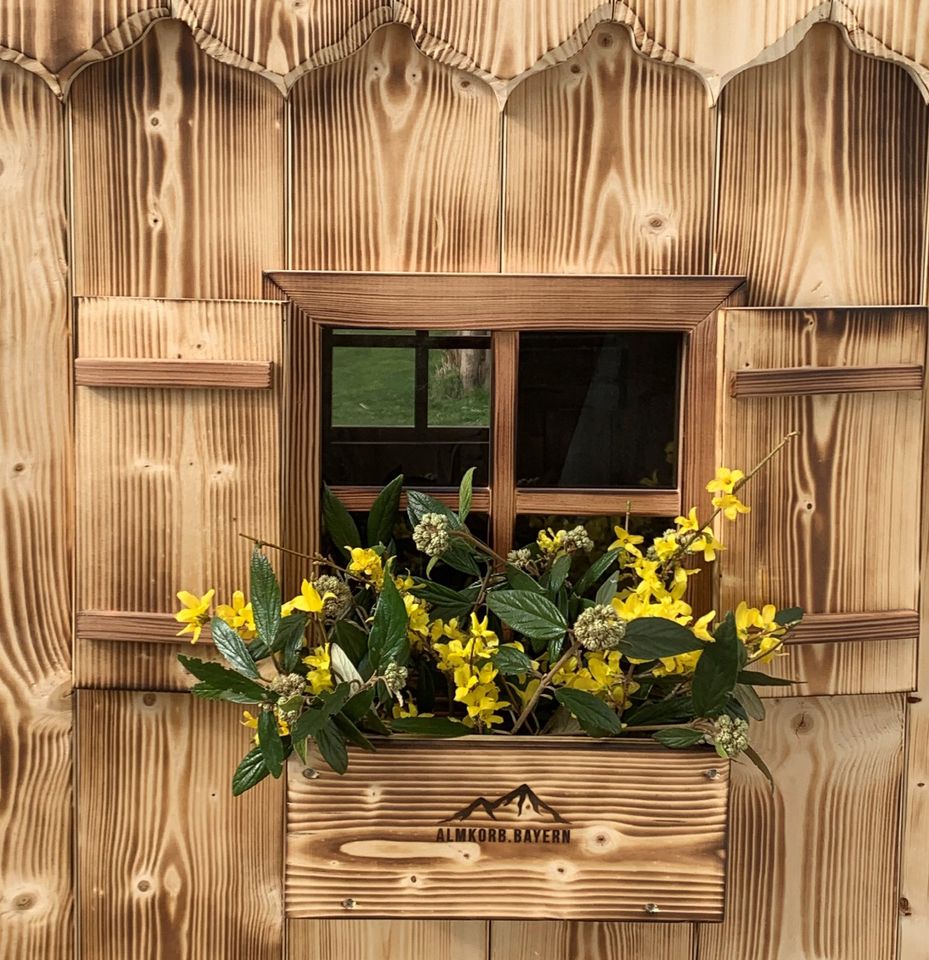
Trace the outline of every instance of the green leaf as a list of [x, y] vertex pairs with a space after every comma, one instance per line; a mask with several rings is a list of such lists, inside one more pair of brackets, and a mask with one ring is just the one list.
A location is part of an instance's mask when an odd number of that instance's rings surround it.
[[307, 737], [315, 734], [329, 719], [333, 715], [344, 708], [351, 695], [351, 685], [347, 683], [340, 683], [331, 693], [320, 696], [320, 705], [305, 710], [297, 719], [291, 727], [291, 738], [294, 743], [304, 741]]
[[284, 749], [278, 730], [278, 723], [273, 711], [264, 710], [259, 713], [258, 726], [259, 747], [266, 767], [271, 775], [275, 778], [280, 778], [283, 769]]
[[707, 646], [688, 629], [671, 620], [657, 617], [647, 617], [629, 621], [626, 626], [626, 633], [621, 648], [625, 656], [633, 659], [648, 660], [675, 656], [701, 649]]
[[479, 586], [469, 587], [462, 590], [455, 590], [441, 584], [423, 580], [417, 580], [415, 588], [411, 591], [415, 597], [423, 599], [432, 605], [431, 615], [433, 619], [440, 618], [444, 620], [467, 617], [472, 610], [480, 590]]
[[788, 686], [804, 682], [791, 679], [782, 678], [768, 675], [761, 672], [749, 670], [742, 670], [738, 675], [738, 683], [752, 686]]
[[342, 713], [355, 723], [360, 722], [372, 707], [375, 694], [375, 689], [371, 687], [356, 694], [349, 699], [343, 708]]
[[348, 753], [343, 737], [332, 721], [330, 720], [314, 734], [313, 738], [320, 753], [333, 771], [341, 775], [345, 773], [348, 767]]
[[616, 594], [618, 589], [618, 573], [613, 573], [602, 584], [597, 591], [595, 598], [597, 604], [608, 605]]
[[693, 746], [704, 741], [704, 732], [690, 728], [672, 727], [654, 732], [652, 738], [668, 748], [675, 749], [680, 749]]
[[233, 796], [239, 796], [259, 783], [269, 775], [264, 759], [261, 748], [256, 746], [241, 760], [232, 777], [232, 790]]
[[623, 720], [630, 726], [650, 725], [662, 723], [686, 721], [694, 716], [692, 701], [689, 696], [681, 696], [658, 701], [646, 701], [627, 710], [623, 716]]
[[268, 696], [266, 688], [217, 663], [207, 662], [178, 654], [178, 660], [185, 669], [202, 682], [193, 688], [197, 695], [209, 699], [223, 699], [238, 703], [258, 703], [267, 700]]
[[392, 662], [404, 664], [409, 657], [409, 643], [407, 635], [408, 614], [402, 597], [391, 576], [385, 576], [382, 590], [377, 602], [368, 641], [368, 655], [375, 672], [380, 673]]
[[564, 636], [549, 641], [547, 648], [549, 664], [553, 666], [558, 660], [562, 653], [564, 642]]
[[736, 683], [734, 695], [739, 704], [743, 707], [748, 717], [755, 720], [760, 721], [765, 720], [765, 708], [763, 703], [751, 686]]
[[369, 547], [373, 547], [379, 544], [387, 545], [390, 541], [398, 512], [404, 477], [401, 473], [380, 491], [369, 512], [367, 523], [367, 538]]
[[570, 570], [573, 558], [569, 555], [564, 555], [557, 558], [550, 569], [548, 576], [548, 590], [555, 594], [561, 588], [565, 581]]
[[787, 608], [777, 611], [774, 617], [774, 621], [782, 626], [792, 626], [801, 621], [804, 614], [803, 608], [796, 607], [792, 608]]
[[616, 713], [595, 696], [588, 692], [563, 686], [555, 691], [555, 696], [559, 703], [566, 707], [588, 734], [594, 737], [602, 737], [621, 733], [622, 725]]
[[507, 625], [518, 633], [529, 638], [546, 642], [563, 637], [567, 627], [564, 617], [555, 605], [545, 597], [528, 591], [514, 590], [496, 590], [487, 595], [488, 608]]
[[219, 617], [213, 617], [211, 623], [211, 632], [213, 640], [217, 649], [235, 671], [243, 676], [256, 680], [260, 679], [260, 675], [244, 642], [236, 630], [231, 627]]
[[425, 514], [430, 513], [441, 514], [447, 518], [452, 529], [459, 529], [463, 526], [457, 514], [447, 506], [429, 495], [415, 490], [408, 490], [407, 495], [407, 511], [411, 526], [417, 525]]
[[459, 502], [458, 517], [463, 524], [470, 512], [472, 499], [473, 476], [475, 471], [475, 467], [471, 467], [465, 473], [460, 483], [459, 490]]
[[527, 573], [512, 564], [507, 564], [504, 570], [505, 575], [508, 583], [512, 589], [538, 593], [544, 593], [544, 587]]
[[360, 626], [350, 620], [339, 620], [332, 626], [331, 639], [346, 653], [349, 658], [357, 667], [367, 652], [368, 646], [368, 635]]
[[419, 736], [447, 738], [466, 736], [474, 733], [473, 729], [466, 726], [458, 721], [443, 717], [418, 717], [396, 718], [388, 721], [393, 732]]
[[359, 532], [355, 523], [348, 511], [342, 503], [332, 492], [328, 486], [324, 484], [322, 501], [324, 527], [338, 550], [345, 558], [350, 555], [350, 548], [357, 547], [361, 545]]
[[595, 561], [581, 577], [575, 585], [574, 592], [578, 597], [582, 596], [591, 588], [616, 560], [619, 554], [619, 551], [609, 551]]
[[278, 629], [277, 644], [282, 653], [282, 663], [285, 672], [293, 672], [298, 664], [304, 647], [306, 626], [308, 621], [308, 616], [305, 612], [295, 610], [289, 616], [282, 618]]
[[524, 653], [513, 646], [503, 645], [498, 648], [491, 658], [494, 665], [503, 676], [518, 676], [532, 672], [532, 664], [530, 658]]
[[770, 770], [764, 761], [754, 748], [749, 746], [744, 749], [743, 753], [762, 773], [768, 782], [773, 792], [775, 786], [773, 776]]
[[346, 741], [355, 745], [369, 752], [375, 752], [375, 748], [368, 738], [364, 736], [352, 721], [343, 712], [333, 717], [334, 722], [340, 733]]
[[252, 554], [250, 569], [250, 596], [258, 637], [263, 640], [271, 651], [277, 650], [278, 633], [281, 617], [281, 593], [280, 586], [268, 559], [260, 549], [256, 547]]
[[715, 642], [706, 644], [696, 667], [692, 683], [692, 695], [695, 714], [701, 717], [713, 717], [720, 713], [736, 685], [740, 668], [740, 649], [743, 645], [738, 637], [733, 616], [730, 612], [714, 633]]
[[356, 689], [362, 685], [364, 680], [359, 671], [345, 652], [338, 644], [331, 643], [329, 648], [330, 656], [330, 665], [333, 675], [339, 680], [354, 684]]

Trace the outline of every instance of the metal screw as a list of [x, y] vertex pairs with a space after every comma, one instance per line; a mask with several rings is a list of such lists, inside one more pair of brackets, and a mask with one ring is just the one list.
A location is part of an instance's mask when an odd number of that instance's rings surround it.
[[302, 774], [305, 779], [312, 780], [319, 778], [320, 774], [313, 768], [308, 767], [304, 769]]
[[647, 913], [652, 914], [656, 914], [660, 912], [659, 906], [656, 903], [650, 902], [645, 904], [644, 908]]
[[719, 775], [719, 771], [715, 768], [711, 768], [705, 772], [706, 778], [710, 780], [714, 780], [718, 779]]
[[344, 908], [350, 910], [354, 909], [356, 905], [356, 901], [351, 898], [346, 898], [340, 903]]

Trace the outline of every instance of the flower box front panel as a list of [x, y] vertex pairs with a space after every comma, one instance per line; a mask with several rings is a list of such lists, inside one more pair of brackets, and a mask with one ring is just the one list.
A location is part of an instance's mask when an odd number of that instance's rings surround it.
[[509, 738], [500, 736], [437, 741], [392, 739], [380, 742], [376, 754], [352, 749], [348, 774], [339, 777], [315, 756], [309, 771], [292, 759], [288, 773], [286, 875], [286, 908], [290, 917], [456, 917], [712, 921], [722, 919], [725, 897], [729, 766], [708, 749], [673, 751], [657, 746], [565, 738]]

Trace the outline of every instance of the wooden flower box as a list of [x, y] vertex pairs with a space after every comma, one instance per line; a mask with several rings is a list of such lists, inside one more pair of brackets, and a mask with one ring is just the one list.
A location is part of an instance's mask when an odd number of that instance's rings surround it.
[[432, 918], [445, 917], [712, 921], [722, 919], [725, 899], [729, 769], [710, 748], [673, 752], [649, 743], [622, 743], [583, 739], [498, 736], [440, 740], [390, 738], [379, 743], [377, 754], [353, 749], [348, 773], [340, 778], [320, 762], [307, 770], [295, 759], [288, 772], [286, 869], [286, 909], [290, 917]]

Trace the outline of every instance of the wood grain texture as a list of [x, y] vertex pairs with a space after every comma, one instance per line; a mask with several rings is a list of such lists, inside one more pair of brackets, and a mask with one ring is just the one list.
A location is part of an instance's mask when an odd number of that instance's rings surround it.
[[679, 491], [673, 490], [625, 489], [577, 491], [533, 488], [516, 490], [516, 513], [564, 513], [570, 515], [614, 515], [629, 512], [634, 515], [647, 516], [666, 516], [679, 514], [681, 510], [681, 497]]
[[773, 773], [775, 784], [773, 796], [761, 774], [749, 764], [733, 765], [731, 880], [725, 923], [699, 927], [698, 960], [875, 960], [894, 957], [896, 945], [898, 819], [903, 765], [904, 705], [902, 696], [861, 697], [782, 700], [768, 704], [769, 718], [753, 730], [754, 743]]
[[614, 23], [599, 26], [583, 50], [569, 61], [527, 80], [510, 96], [505, 113], [506, 139], [504, 269], [511, 272], [689, 274], [710, 273], [711, 217], [715, 151], [715, 114], [707, 109], [705, 92], [699, 78], [682, 70], [648, 60], [633, 50], [627, 29]]
[[492, 924], [489, 960], [625, 960], [693, 960], [693, 926], [687, 924], [581, 922], [496, 921]]
[[[721, 609], [729, 609], [740, 600], [800, 606], [813, 615], [918, 609], [919, 530], [912, 518], [919, 516], [923, 429], [922, 396], [913, 392], [781, 397], [724, 398], [722, 463], [748, 469], [792, 429], [801, 432], [751, 483], [744, 495], [753, 512], [720, 532], [728, 548], [722, 559]], [[926, 314], [923, 308], [908, 309], [812, 311], [790, 310], [727, 310], [725, 324], [725, 376], [735, 371], [791, 366], [860, 366], [921, 363], [926, 349]], [[881, 528], [891, 534], [877, 537], [867, 519], [874, 514], [876, 497], [880, 499]]]
[[66, 960], [71, 957], [71, 713], [70, 586], [73, 534], [71, 412], [69, 389], [70, 335], [65, 267], [64, 153], [65, 129], [63, 109], [39, 79], [10, 64], [0, 62], [0, 215], [5, 229], [0, 251], [0, 590], [0, 880], [0, 959], [10, 960]]
[[[172, 613], [176, 608], [175, 591], [217, 589], [217, 597], [228, 597], [246, 584], [249, 547], [237, 534], [241, 532], [279, 542], [279, 391], [111, 389], [79, 387], [77, 392], [78, 610]], [[161, 301], [95, 298], [78, 301], [79, 351], [98, 357], [230, 360], [280, 359], [283, 305], [268, 303]], [[82, 680], [93, 679], [99, 644], [77, 643], [77, 670]], [[126, 671], [135, 686], [145, 682], [138, 674], [137, 644], [129, 651], [121, 644]], [[151, 687], [163, 686], [179, 674], [172, 664], [150, 679]], [[152, 659], [174, 659], [171, 650], [159, 644], [149, 651]]]
[[643, 329], [689, 331], [698, 325], [734, 291], [742, 286], [744, 278], [725, 276], [564, 276], [519, 274], [389, 273], [293, 271], [270, 271], [269, 277], [305, 315], [316, 320], [346, 326], [381, 326], [387, 328], [407, 328], [517, 330]]
[[854, 54], [835, 27], [816, 26], [790, 56], [742, 74], [728, 86], [722, 99], [722, 145], [717, 246], [719, 270], [748, 276], [749, 303], [822, 306], [837, 304], [894, 304], [919, 302], [924, 241], [922, 219], [925, 190], [927, 108], [909, 77], [895, 66]]
[[290, 917], [458, 917], [588, 919], [719, 919], [724, 893], [728, 769], [711, 750], [670, 752], [650, 744], [605, 744], [582, 738], [468, 738], [453, 741], [393, 740], [379, 742], [377, 753], [353, 753], [348, 773], [338, 778], [317, 759], [318, 778], [305, 779], [298, 761], [291, 763], [287, 796], [286, 907]]
[[921, 391], [924, 385], [924, 370], [921, 364], [899, 364], [884, 366], [792, 367], [735, 371], [730, 377], [730, 395], [734, 397], [757, 396], [793, 396], [835, 393]]
[[433, 960], [444, 957], [454, 960], [486, 960], [487, 922], [462, 920], [436, 921], [367, 920], [363, 922], [346, 922], [342, 920], [306, 920], [292, 919], [287, 922], [288, 940], [288, 960], [374, 960], [378, 958], [401, 958], [405, 960]]
[[417, 50], [407, 29], [393, 25], [378, 29], [361, 49], [346, 60], [311, 73], [296, 85], [293, 95], [293, 265], [303, 268], [339, 270], [494, 270], [498, 268], [499, 122], [493, 92], [478, 80], [430, 61]]
[[140, 360], [87, 358], [76, 358], [74, 365], [76, 386], [169, 388], [267, 389], [271, 387], [273, 366], [270, 361], [226, 361], [147, 359]]
[[919, 613], [915, 610], [888, 610], [852, 613], [807, 614], [801, 623], [792, 629], [786, 640], [791, 643], [821, 643], [841, 641], [851, 638], [862, 641], [874, 641], [906, 639], [915, 639], [919, 633]]
[[[75, 620], [75, 637], [77, 641], [88, 640], [140, 643], [165, 643], [183, 645], [189, 642], [189, 637], [177, 637], [180, 626], [171, 614], [121, 611], [88, 611], [78, 611]], [[199, 642], [205, 644], [211, 640], [209, 623], [203, 629]]]
[[72, 98], [74, 202], [74, 292], [79, 295], [208, 298], [261, 297], [262, 270], [284, 262], [283, 103], [271, 86], [259, 78], [218, 63], [199, 49], [182, 23], [167, 21], [156, 25], [140, 44], [122, 57], [88, 68], [74, 83]]
[[492, 374], [493, 380], [492, 403], [491, 460], [492, 467], [491, 486], [492, 500], [491, 523], [491, 544], [498, 554], [505, 557], [512, 548], [517, 511], [516, 468], [516, 422], [518, 401], [519, 333], [498, 330], [492, 336]]
[[[368, 511], [373, 504], [382, 488], [374, 486], [345, 486], [333, 485], [332, 491], [350, 511]], [[458, 488], [440, 488], [418, 487], [420, 491], [428, 494], [456, 511], [459, 505]], [[490, 489], [477, 487], [472, 490], [472, 512], [489, 512], [491, 503]], [[406, 490], [401, 493], [399, 507], [406, 510], [407, 504]]]
[[231, 797], [230, 774], [250, 745], [247, 731], [238, 724], [242, 711], [236, 705], [205, 702], [184, 694], [79, 691], [77, 753], [78, 946], [82, 960], [112, 960], [115, 956], [154, 960], [201, 960], [206, 956], [222, 960], [277, 960], [281, 955], [281, 786], [270, 779], [239, 799]]

